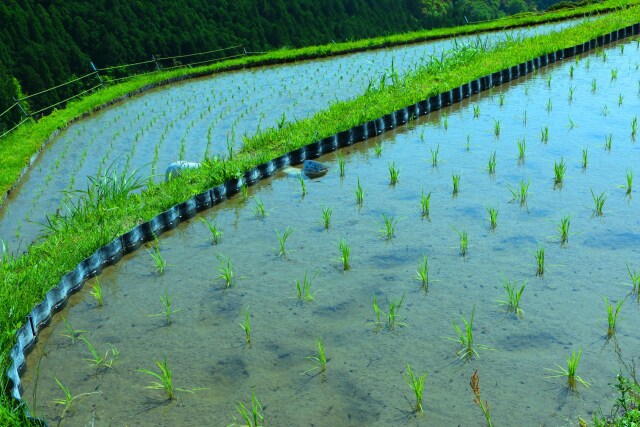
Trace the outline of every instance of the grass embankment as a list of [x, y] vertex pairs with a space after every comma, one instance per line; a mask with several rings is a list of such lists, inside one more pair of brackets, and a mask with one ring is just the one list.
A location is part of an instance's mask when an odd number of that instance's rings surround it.
[[[243, 149], [235, 154], [233, 159], [207, 160], [204, 167], [171, 182], [152, 185], [142, 193], [104, 199], [79, 211], [77, 215], [58, 221], [58, 229], [40, 242], [29, 247], [26, 253], [14, 260], [4, 260], [0, 265], [0, 382], [5, 382], [4, 373], [9, 362], [9, 352], [15, 341], [14, 334], [34, 305], [41, 301], [46, 292], [58, 283], [61, 277], [97, 249], [142, 221], [146, 221], [169, 207], [270, 159], [319, 139], [362, 123], [482, 76], [520, 63], [548, 52], [575, 45], [636, 22], [640, 13], [640, 7], [636, 6], [606, 16], [593, 22], [587, 22], [558, 34], [544, 35], [522, 41], [506, 42], [491, 51], [483, 51], [476, 48], [462, 48], [450, 54], [442, 65], [432, 65], [405, 77], [391, 76], [394, 84], [370, 89], [362, 96], [350, 101], [334, 104], [330, 108], [307, 119], [285, 125], [282, 129], [269, 129], [247, 140]], [[24, 425], [24, 410], [13, 402], [6, 393], [0, 393], [0, 425]], [[59, 114], [50, 120], [62, 120]]]
[[178, 79], [197, 77], [230, 70], [319, 58], [445, 38], [479, 33], [494, 30], [501, 30], [564, 20], [572, 18], [609, 12], [639, 4], [640, 0], [607, 0], [602, 2], [575, 8], [543, 13], [527, 13], [511, 16], [496, 20], [456, 27], [407, 33], [343, 43], [339, 43], [288, 50], [281, 50], [219, 62], [215, 64], [191, 69], [183, 69], [137, 76], [123, 83], [105, 87], [95, 93], [76, 101], [69, 103], [65, 109], [55, 111], [38, 122], [24, 125], [0, 141], [0, 155], [3, 167], [0, 171], [0, 207], [8, 191], [13, 188], [30, 161], [33, 155], [38, 152], [55, 131], [63, 128], [73, 121], [106, 105], [148, 88], [170, 83]]

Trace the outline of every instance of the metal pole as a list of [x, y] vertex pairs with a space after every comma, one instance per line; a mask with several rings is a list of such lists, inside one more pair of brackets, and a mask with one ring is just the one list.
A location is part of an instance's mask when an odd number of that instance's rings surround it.
[[19, 99], [16, 99], [14, 95], [13, 98], [16, 103], [19, 107], [25, 117], [26, 118], [30, 117], [30, 113], [29, 115], [22, 106]]
[[92, 61], [90, 61], [90, 65], [93, 70], [96, 74], [98, 78], [100, 84], [103, 85], [103, 82], [100, 75], [99, 75], [98, 71], [96, 67]]
[[158, 71], [160, 71], [160, 67], [155, 56], [156, 55], [152, 55], [152, 58], [155, 64]]

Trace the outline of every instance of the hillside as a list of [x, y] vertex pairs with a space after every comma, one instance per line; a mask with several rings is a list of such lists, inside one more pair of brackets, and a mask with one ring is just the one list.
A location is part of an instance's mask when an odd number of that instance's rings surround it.
[[[5, 0], [0, 5], [0, 112], [13, 105], [13, 97], [35, 93], [91, 71], [89, 61], [101, 67], [147, 60], [153, 55], [162, 56], [187, 54], [243, 44], [248, 51], [259, 51], [284, 47], [296, 47], [377, 36], [426, 28], [442, 27], [463, 24], [465, 20], [478, 21], [548, 6], [549, 0], [390, 0], [327, 0], [320, 2], [305, 0], [213, 0], [156, 0], [69, 0], [64, 2], [52, 0]], [[37, 103], [44, 105], [68, 96], [79, 88], [69, 86], [38, 98]], [[15, 109], [0, 119], [0, 130], [19, 120], [19, 111]], [[33, 112], [41, 105], [26, 105]]]

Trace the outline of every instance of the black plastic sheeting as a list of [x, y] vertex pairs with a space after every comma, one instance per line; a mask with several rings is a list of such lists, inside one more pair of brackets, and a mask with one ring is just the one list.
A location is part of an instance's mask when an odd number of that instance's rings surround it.
[[230, 180], [171, 208], [112, 241], [78, 264], [74, 270], [63, 277], [60, 283], [47, 293], [45, 299], [32, 310], [25, 323], [16, 333], [17, 342], [10, 352], [12, 362], [7, 372], [12, 396], [21, 401], [21, 390], [20, 375], [25, 366], [25, 358], [36, 342], [38, 332], [49, 323], [53, 314], [64, 306], [69, 295], [80, 289], [86, 280], [101, 273], [102, 269], [119, 261], [124, 255], [134, 251], [147, 242], [153, 240], [162, 233], [175, 227], [181, 222], [194, 217], [197, 213], [222, 202], [240, 191], [243, 185], [253, 185], [262, 179], [273, 176], [276, 171], [284, 167], [303, 163], [306, 159], [315, 159], [322, 155], [367, 139], [407, 123], [411, 119], [436, 111], [477, 93], [528, 74], [539, 68], [633, 35], [640, 34], [640, 22], [578, 45], [549, 53], [517, 65], [480, 78], [363, 124], [318, 141], [273, 159], [246, 172], [243, 177]]

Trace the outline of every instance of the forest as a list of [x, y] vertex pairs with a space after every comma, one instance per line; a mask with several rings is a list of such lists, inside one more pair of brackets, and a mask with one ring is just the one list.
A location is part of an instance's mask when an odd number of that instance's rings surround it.
[[[359, 39], [414, 30], [444, 27], [497, 18], [509, 14], [545, 9], [557, 1], [551, 0], [325, 0], [321, 2], [308, 0], [3, 0], [0, 4], [0, 114], [14, 104], [14, 98], [37, 92], [91, 72], [90, 63], [103, 67], [148, 60], [154, 55], [158, 57], [188, 54], [239, 45], [250, 51], [261, 51], [278, 48], [295, 47]], [[71, 95], [79, 87], [66, 87], [21, 104], [30, 113]], [[0, 133], [19, 122], [22, 114], [17, 107], [0, 118]]]

